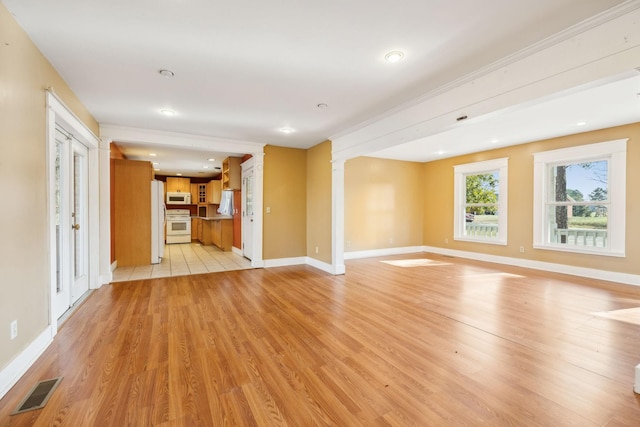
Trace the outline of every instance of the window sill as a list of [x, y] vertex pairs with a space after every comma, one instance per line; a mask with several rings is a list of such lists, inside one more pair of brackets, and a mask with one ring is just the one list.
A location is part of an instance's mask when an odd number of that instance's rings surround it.
[[454, 237], [454, 241], [459, 241], [475, 243], [498, 245], [506, 246], [508, 242], [501, 240], [477, 239], [462, 237]]
[[584, 255], [590, 255], [605, 256], [612, 257], [625, 258], [626, 256], [625, 252], [621, 252], [606, 250], [589, 250], [588, 248], [574, 247], [568, 247], [557, 245], [535, 245], [534, 243], [533, 248], [536, 249], [547, 250], [563, 252], [579, 254]]

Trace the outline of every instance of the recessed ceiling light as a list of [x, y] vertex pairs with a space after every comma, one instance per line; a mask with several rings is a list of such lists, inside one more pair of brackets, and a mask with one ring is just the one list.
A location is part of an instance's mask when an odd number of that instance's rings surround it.
[[157, 154], [155, 153], [149, 153], [149, 156], [155, 157]]
[[164, 77], [170, 78], [175, 76], [175, 74], [173, 71], [165, 69], [162, 69], [158, 71], [159, 74]]
[[155, 168], [154, 171], [160, 171], [160, 169], [159, 168]]
[[494, 139], [490, 141], [492, 142], [490, 143], [494, 144], [499, 142], [499, 141], [498, 139]]
[[176, 114], [175, 111], [168, 109], [162, 109], [161, 108], [160, 113], [167, 116], [174, 116]]
[[394, 63], [399, 61], [404, 58], [404, 53], [400, 51], [394, 51], [387, 53], [385, 56], [385, 60], [386, 60], [391, 63]]
[[205, 166], [207, 165], [203, 166], [204, 169], [208, 169], [209, 167], [210, 166]]
[[576, 126], [582, 126], [586, 125], [586, 122], [582, 121], [578, 122], [577, 121]]
[[280, 129], [280, 132], [287, 134], [289, 134], [295, 132], [295, 130], [289, 127], [284, 127]]
[[215, 161], [215, 158], [211, 158], [207, 159], [207, 160], [211, 162]]
[[318, 105], [317, 103], [317, 108], [321, 109], [325, 109], [329, 106], [325, 103], [319, 103]]
[[154, 167], [155, 166], [159, 165], [159, 162], [153, 162]]
[[176, 173], [177, 176], [182, 176], [182, 173]]

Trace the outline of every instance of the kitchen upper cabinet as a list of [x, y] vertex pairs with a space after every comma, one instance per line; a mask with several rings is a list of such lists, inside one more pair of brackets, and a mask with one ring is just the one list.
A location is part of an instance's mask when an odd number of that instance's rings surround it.
[[191, 192], [190, 178], [176, 177], [166, 177], [166, 191], [169, 192], [187, 192], [187, 193]]
[[191, 203], [193, 204], [197, 204], [198, 202], [198, 184], [191, 183], [190, 185], [191, 199]]
[[237, 157], [228, 157], [223, 161], [222, 172], [222, 190], [241, 190], [241, 158]]
[[207, 183], [200, 183], [195, 185], [197, 185], [197, 197], [191, 199], [193, 200], [198, 204], [206, 204], [207, 202]]
[[209, 204], [220, 204], [222, 191], [221, 182], [220, 180], [211, 180], [207, 185], [207, 198], [206, 202]]
[[207, 204], [207, 183], [191, 183], [191, 204]]

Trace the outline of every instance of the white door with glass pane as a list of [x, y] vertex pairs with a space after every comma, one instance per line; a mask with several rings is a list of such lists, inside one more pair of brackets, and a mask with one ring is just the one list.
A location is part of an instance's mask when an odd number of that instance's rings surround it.
[[242, 250], [243, 256], [251, 260], [253, 259], [253, 241], [254, 209], [254, 205], [253, 201], [254, 197], [254, 174], [253, 159], [250, 159], [242, 164], [242, 234]]
[[55, 318], [59, 318], [63, 314], [89, 289], [88, 271], [88, 149], [63, 129], [56, 129], [55, 189], [56, 241], [56, 293], [54, 297]]

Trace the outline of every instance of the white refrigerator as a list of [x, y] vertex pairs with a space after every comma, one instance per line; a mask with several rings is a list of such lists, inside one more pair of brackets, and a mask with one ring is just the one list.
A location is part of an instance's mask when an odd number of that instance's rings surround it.
[[166, 207], [164, 201], [164, 182], [155, 180], [151, 180], [151, 264], [159, 264], [164, 254], [164, 234], [166, 219]]

